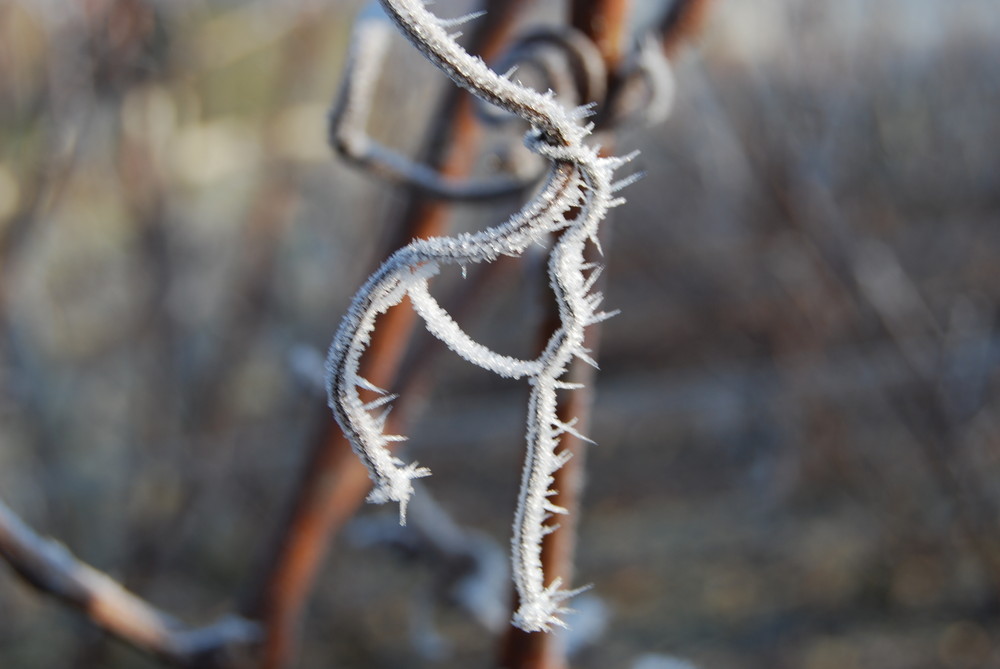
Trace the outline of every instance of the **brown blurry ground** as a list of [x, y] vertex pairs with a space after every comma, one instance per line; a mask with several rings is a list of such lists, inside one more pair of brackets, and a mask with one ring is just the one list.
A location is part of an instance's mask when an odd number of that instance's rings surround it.
[[[1000, 378], [1000, 16], [992, 0], [760, 1], [718, 0], [700, 45], [678, 61], [675, 112], [664, 125], [622, 133], [620, 150], [640, 149], [645, 179], [629, 189], [608, 249], [607, 305], [623, 312], [605, 325], [578, 559], [579, 576], [607, 606], [608, 630], [572, 664], [580, 669], [627, 667], [644, 652], [682, 656], [702, 668], [907, 669], [1000, 667]], [[325, 113], [339, 77], [355, 3], [96, 0], [74, 3], [10, 1], [0, 4], [0, 494], [22, 517], [161, 607], [195, 623], [232, 609], [251, 581], [282, 514], [323, 399], [291, 362], [325, 349], [351, 294], [364, 278], [403, 198], [397, 190], [345, 168], [325, 148]], [[427, 571], [389, 551], [338, 540], [311, 605], [300, 667], [488, 667], [495, 641], [452, 609], [418, 609]], [[524, 391], [442, 355], [408, 452], [435, 471], [427, 485], [456, 519], [507, 543], [522, 446]], [[0, 570], [0, 667], [149, 667], [152, 661], [103, 638], [79, 618]], [[412, 152], [443, 79], [400, 42], [372, 133]], [[527, 353], [541, 309], [529, 271], [489, 290], [472, 331], [505, 350]], [[420, 659], [409, 639], [413, 615], [432, 616], [453, 649], [446, 659]], [[456, 225], [469, 228], [497, 222], [516, 202], [457, 208]], [[394, 513], [369, 506], [362, 517]]]

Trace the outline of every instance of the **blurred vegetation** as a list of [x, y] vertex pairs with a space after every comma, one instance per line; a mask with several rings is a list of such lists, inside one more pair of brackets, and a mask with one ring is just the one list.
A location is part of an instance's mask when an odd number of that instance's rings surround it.
[[[625, 133], [620, 149], [641, 148], [646, 179], [629, 189], [608, 251], [608, 305], [623, 312], [605, 328], [578, 565], [608, 609], [609, 629], [573, 666], [624, 667], [643, 652], [668, 652], [707, 668], [963, 669], [1000, 666], [1000, 115], [1000, 16], [993, 0], [842, 2], [718, 0], [701, 45], [678, 62], [675, 114], [661, 127]], [[92, 0], [67, 3], [8, 0], [0, 5], [0, 495], [28, 521], [158, 605], [193, 623], [230, 609], [252, 581], [288, 496], [324, 400], [292, 363], [326, 347], [349, 298], [370, 267], [402, 198], [397, 191], [339, 165], [325, 146], [325, 112], [336, 86], [356, 3]], [[333, 554], [310, 613], [301, 666], [411, 667], [487, 665], [494, 641], [455, 611], [417, 609], [409, 598], [430, 576], [390, 553], [343, 542]], [[411, 447], [435, 474], [428, 484], [456, 518], [506, 543], [521, 454], [522, 391], [445, 357]], [[0, 667], [148, 667], [152, 662], [112, 642], [5, 571], [0, 573]], [[400, 43], [372, 133], [412, 152], [443, 80]], [[539, 297], [523, 287], [530, 277], [494, 289], [474, 331], [508, 349], [531, 346]], [[413, 615], [432, 616], [453, 647], [447, 660], [418, 659], [409, 637]], [[470, 228], [494, 222], [516, 202], [457, 210], [456, 225]]]

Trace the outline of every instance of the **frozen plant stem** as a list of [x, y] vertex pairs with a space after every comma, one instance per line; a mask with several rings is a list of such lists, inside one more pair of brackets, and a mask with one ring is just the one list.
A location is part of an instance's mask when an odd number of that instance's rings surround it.
[[[554, 625], [562, 625], [563, 602], [572, 595], [557, 577], [546, 583], [541, 556], [542, 539], [556, 527], [548, 521], [565, 510], [551, 503], [553, 475], [568, 458], [555, 452], [562, 434], [575, 434], [572, 421], [561, 421], [557, 414], [558, 391], [576, 387], [562, 380], [574, 356], [593, 364], [584, 345], [584, 328], [611, 315], [597, 310], [603, 296], [591, 291], [600, 269], [583, 261], [588, 242], [596, 243], [597, 228], [609, 209], [623, 202], [612, 194], [631, 181], [613, 182], [613, 171], [629, 159], [601, 157], [596, 148], [583, 144], [592, 128], [581, 123], [590, 109], [566, 110], [550, 93], [542, 94], [494, 73], [481, 59], [469, 55], [447, 32], [451, 24], [429, 13], [420, 0], [380, 0], [384, 10], [416, 48], [458, 84], [480, 98], [522, 118], [531, 125], [525, 144], [552, 164], [544, 184], [535, 197], [505, 223], [478, 233], [418, 240], [396, 251], [359, 289], [331, 345], [327, 363], [328, 398], [337, 421], [368, 470], [374, 484], [371, 502], [399, 502], [401, 522], [405, 523], [407, 502], [413, 490], [412, 480], [429, 475], [428, 469], [400, 461], [387, 446], [405, 438], [384, 433], [388, 406], [394, 398], [359, 375], [360, 360], [369, 343], [376, 318], [408, 296], [430, 332], [465, 359], [504, 377], [527, 378], [531, 386], [527, 422], [527, 451], [512, 536], [513, 575], [520, 603], [512, 624], [526, 631], [547, 631]], [[519, 256], [531, 243], [544, 244], [548, 234], [562, 231], [551, 252], [547, 274], [558, 308], [560, 324], [537, 359], [521, 360], [501, 355], [471, 340], [428, 292], [428, 280], [445, 264], [465, 265], [496, 260], [501, 255]], [[365, 404], [361, 391], [375, 392], [381, 397]]]

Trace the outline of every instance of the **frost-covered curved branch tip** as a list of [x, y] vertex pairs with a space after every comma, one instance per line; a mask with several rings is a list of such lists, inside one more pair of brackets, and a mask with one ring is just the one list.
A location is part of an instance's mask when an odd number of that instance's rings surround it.
[[[526, 136], [527, 147], [550, 161], [549, 175], [538, 193], [506, 222], [478, 233], [414, 241], [392, 254], [358, 291], [331, 345], [327, 362], [327, 386], [330, 406], [354, 449], [366, 465], [374, 484], [371, 502], [399, 502], [401, 521], [405, 523], [406, 504], [413, 490], [412, 480], [429, 474], [427, 469], [400, 461], [387, 447], [404, 437], [384, 434], [386, 410], [393, 397], [358, 375], [359, 362], [379, 316], [408, 295], [430, 331], [466, 360], [503, 376], [529, 379], [531, 386], [527, 420], [528, 449], [514, 523], [512, 542], [513, 575], [521, 604], [512, 623], [527, 631], [547, 630], [562, 623], [563, 604], [575, 591], [563, 590], [560, 579], [546, 579], [541, 562], [542, 538], [555, 529], [550, 518], [567, 511], [551, 503], [553, 475], [568, 459], [566, 452], [556, 453], [560, 437], [574, 428], [556, 418], [557, 392], [575, 387], [562, 380], [574, 356], [592, 363], [584, 346], [584, 328], [611, 315], [598, 310], [602, 295], [591, 291], [599, 269], [584, 262], [586, 244], [596, 242], [598, 227], [608, 210], [622, 202], [612, 194], [632, 180], [613, 181], [613, 172], [630, 158], [602, 158], [597, 149], [584, 143], [592, 128], [582, 123], [588, 108], [566, 109], [549, 93], [543, 94], [513, 82], [490, 69], [481, 59], [469, 55], [447, 32], [448, 23], [432, 15], [419, 0], [379, 0], [387, 14], [418, 49], [457, 83], [474, 95], [524, 119], [533, 127]], [[560, 315], [560, 326], [536, 360], [520, 360], [499, 354], [471, 340], [428, 293], [427, 281], [443, 265], [491, 262], [501, 255], [520, 255], [529, 245], [561, 230], [548, 262], [548, 274]], [[376, 392], [379, 399], [365, 404], [360, 391]]]
[[538, 170], [533, 167], [530, 174], [525, 173], [504, 177], [458, 181], [446, 177], [428, 165], [419, 163], [375, 141], [368, 135], [366, 127], [375, 99], [376, 85], [388, 53], [390, 37], [396, 29], [376, 2], [372, 2], [357, 17], [352, 34], [344, 75], [329, 117], [329, 143], [344, 159], [388, 181], [408, 185], [433, 196], [455, 201], [486, 202], [523, 192], [538, 181]]

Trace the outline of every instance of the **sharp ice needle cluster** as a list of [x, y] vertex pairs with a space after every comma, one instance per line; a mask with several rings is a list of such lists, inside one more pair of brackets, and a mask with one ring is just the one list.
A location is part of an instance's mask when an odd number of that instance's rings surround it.
[[[525, 142], [530, 149], [549, 160], [552, 166], [538, 194], [506, 222], [475, 234], [417, 240], [395, 252], [359, 289], [332, 343], [327, 361], [327, 388], [331, 408], [354, 449], [369, 470], [374, 486], [369, 501], [399, 503], [401, 523], [405, 523], [407, 503], [413, 491], [412, 480], [429, 475], [429, 469], [402, 462], [387, 447], [405, 437], [384, 433], [389, 403], [395, 398], [358, 375], [359, 361], [369, 342], [376, 318], [407, 296], [432, 333], [463, 358], [504, 377], [527, 378], [531, 386], [527, 420], [528, 453], [524, 467], [512, 538], [513, 575], [521, 604], [512, 622], [525, 631], [541, 631], [562, 624], [563, 603], [574, 593], [563, 589], [558, 577], [547, 583], [541, 562], [542, 538], [555, 529], [550, 519], [567, 511], [551, 503], [553, 474], [566, 463], [569, 454], [556, 452], [562, 434], [575, 433], [572, 426], [557, 419], [557, 392], [577, 387], [562, 380], [574, 356], [593, 364], [584, 345], [584, 328], [612, 315], [598, 310], [602, 294], [592, 291], [600, 268], [584, 262], [585, 245], [596, 242], [598, 227], [609, 209], [623, 202], [613, 194], [633, 180], [614, 181], [613, 172], [630, 159], [601, 157], [597, 148], [583, 144], [592, 129], [583, 123], [589, 108], [566, 109], [549, 93], [538, 93], [494, 72], [480, 59], [467, 53], [447, 31], [455, 22], [440, 19], [428, 12], [421, 0], [380, 0], [386, 14], [421, 52], [458, 84], [478, 97], [520, 117], [532, 125]], [[492, 261], [502, 255], [519, 256], [531, 243], [542, 242], [555, 231], [562, 231], [551, 251], [547, 272], [560, 312], [560, 325], [536, 360], [522, 360], [499, 354], [470, 339], [428, 292], [428, 280], [445, 264], [465, 265]], [[376, 393], [379, 399], [366, 403], [360, 398], [362, 389]]]

